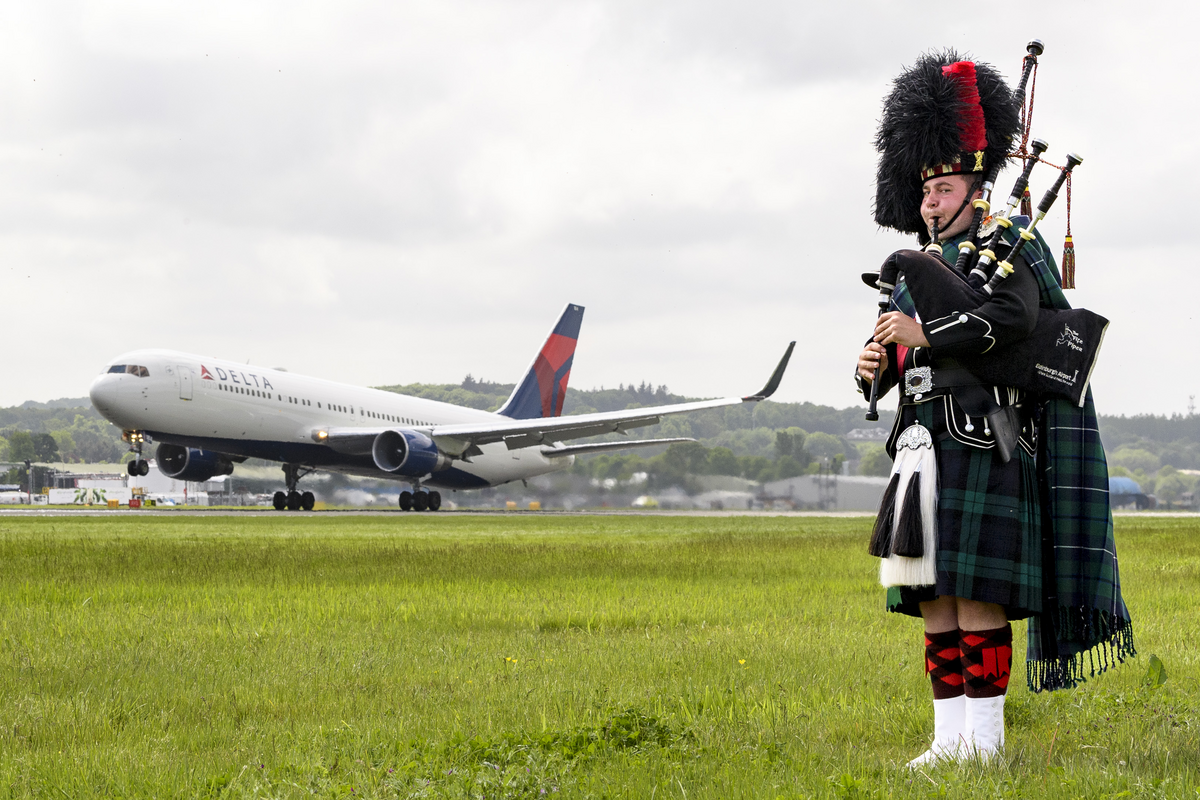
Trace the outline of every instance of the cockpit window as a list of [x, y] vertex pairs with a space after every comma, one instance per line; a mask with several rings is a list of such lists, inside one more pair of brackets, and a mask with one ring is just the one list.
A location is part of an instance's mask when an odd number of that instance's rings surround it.
[[149, 371], [145, 366], [135, 365], [113, 365], [107, 371], [108, 374], [128, 374], [144, 378], [149, 376]]

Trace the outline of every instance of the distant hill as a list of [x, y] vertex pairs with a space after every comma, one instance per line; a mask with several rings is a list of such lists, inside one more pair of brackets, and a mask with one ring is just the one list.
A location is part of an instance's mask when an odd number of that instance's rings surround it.
[[1169, 417], [1152, 415], [1120, 416], [1100, 416], [1101, 435], [1111, 465], [1123, 467], [1145, 484], [1144, 475], [1152, 475], [1164, 467], [1195, 470], [1200, 469], [1200, 415], [1194, 414], [1184, 416], [1176, 414]]
[[80, 397], [78, 398], [62, 398], [53, 400], [43, 403], [36, 401], [27, 401], [21, 404], [20, 408], [29, 409], [51, 409], [72, 408], [91, 407], [90, 399], [86, 397]]

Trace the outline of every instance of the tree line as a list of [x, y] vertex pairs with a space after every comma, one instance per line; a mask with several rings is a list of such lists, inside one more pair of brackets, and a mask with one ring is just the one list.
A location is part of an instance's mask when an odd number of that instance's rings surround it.
[[[808, 403], [781, 403], [767, 401], [749, 406], [733, 406], [666, 418], [661, 425], [631, 430], [627, 437], [614, 434], [593, 441], [677, 437], [698, 439], [654, 453], [653, 449], [626, 454], [605, 454], [578, 459], [575, 469], [600, 480], [644, 472], [658, 483], [685, 475], [731, 475], [761, 482], [794, 476], [847, 460], [856, 464], [859, 475], [886, 475], [891, 465], [881, 445], [846, 439], [848, 431], [865, 427], [862, 405], [839, 409]], [[1200, 414], [1172, 415], [1100, 416], [1100, 423], [1112, 474], [1133, 476], [1146, 492], [1176, 498], [1196, 489], [1197, 478], [1179, 470], [1200, 470]], [[127, 448], [121, 441], [121, 431], [102, 418], [83, 398], [0, 409], [0, 461], [21, 461], [93, 463], [119, 462], [126, 457]], [[696, 399], [674, 394], [666, 386], [643, 382], [586, 390], [567, 388], [563, 414], [613, 411], [686, 402]], [[516, 385], [479, 380], [469, 375], [459, 384], [408, 384], [376, 387], [381, 389], [484, 410], [498, 410]], [[880, 427], [890, 428], [895, 412], [881, 411]]]

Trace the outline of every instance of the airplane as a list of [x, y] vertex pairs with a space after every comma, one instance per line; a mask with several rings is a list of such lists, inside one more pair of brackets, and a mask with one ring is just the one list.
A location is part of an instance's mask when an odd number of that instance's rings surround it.
[[89, 398], [99, 413], [121, 429], [135, 457], [128, 465], [129, 475], [148, 475], [144, 446], [155, 442], [158, 469], [169, 478], [198, 482], [233, 473], [234, 465], [252, 457], [281, 462], [287, 490], [274, 493], [273, 504], [276, 510], [312, 510], [316, 499], [311, 491], [298, 492], [298, 480], [316, 470], [408, 482], [412, 488], [398, 495], [401, 510], [436, 511], [441, 507], [440, 489], [471, 489], [495, 486], [569, 468], [574, 456], [693, 440], [672, 438], [577, 444], [569, 441], [656, 424], [665, 416], [759, 401], [771, 396], [779, 385], [796, 342], [791, 342], [763, 390], [751, 395], [618, 411], [561, 416], [584, 308], [569, 303], [524, 375], [500, 410], [489, 412], [372, 388], [358, 387], [272, 369], [168, 350], [151, 349], [128, 352], [114, 359], [92, 383]]

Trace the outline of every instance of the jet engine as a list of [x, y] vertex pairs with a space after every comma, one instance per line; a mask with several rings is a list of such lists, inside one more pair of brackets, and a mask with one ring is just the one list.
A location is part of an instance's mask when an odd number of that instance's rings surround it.
[[378, 469], [394, 474], [410, 477], [418, 477], [450, 466], [451, 459], [440, 451], [430, 437], [420, 432], [409, 430], [389, 430], [376, 435], [372, 448], [373, 459]]
[[168, 477], [178, 480], [193, 482], [209, 481], [213, 476], [233, 474], [233, 464], [225, 455], [210, 451], [163, 443], [157, 446], [156, 457], [159, 470]]

